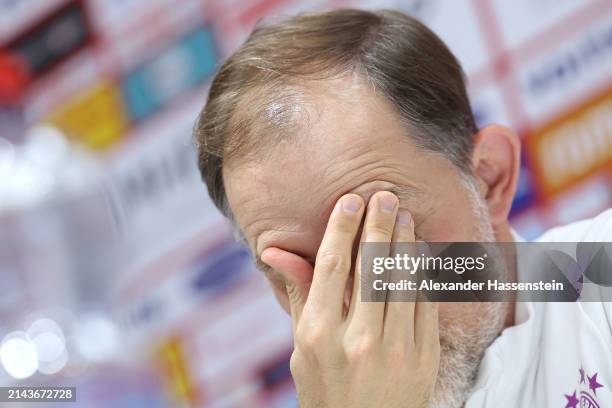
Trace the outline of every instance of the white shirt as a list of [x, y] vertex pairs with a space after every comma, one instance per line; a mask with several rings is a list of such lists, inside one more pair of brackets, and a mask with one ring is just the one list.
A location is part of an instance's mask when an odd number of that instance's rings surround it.
[[[488, 407], [502, 408], [507, 407], [595, 408], [612, 407], [612, 302], [577, 302], [569, 303], [523, 302], [516, 304], [515, 326], [505, 329], [486, 351], [480, 367], [473, 393], [466, 403], [465, 408]], [[550, 230], [537, 240], [545, 242], [612, 242], [612, 208], [594, 218]]]

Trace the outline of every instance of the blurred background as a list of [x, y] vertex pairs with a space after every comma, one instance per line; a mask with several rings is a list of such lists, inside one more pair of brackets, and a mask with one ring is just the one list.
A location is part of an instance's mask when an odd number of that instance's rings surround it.
[[197, 172], [191, 129], [205, 100], [208, 83], [221, 61], [236, 49], [261, 17], [341, 7], [394, 8], [413, 14], [439, 34], [461, 61], [469, 79], [469, 90], [478, 124], [500, 123], [514, 128], [523, 140], [523, 168], [511, 220], [518, 233], [531, 239], [550, 227], [597, 214], [612, 205], [612, 0], [300, 0], [0, 0], [0, 385], [76, 385], [78, 402], [43, 406], [122, 407], [295, 407], [296, 403], [287, 362], [292, 348], [290, 324], [243, 247], [233, 242], [231, 230], [212, 205]]

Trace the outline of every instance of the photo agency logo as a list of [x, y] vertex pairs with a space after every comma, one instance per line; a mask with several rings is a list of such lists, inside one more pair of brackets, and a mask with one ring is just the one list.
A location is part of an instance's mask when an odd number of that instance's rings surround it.
[[395, 243], [390, 253], [388, 243], [361, 243], [362, 299], [368, 301], [441, 301], [462, 302], [485, 301], [588, 302], [612, 300], [612, 243], [591, 242], [571, 243], [524, 242], [520, 243], [432, 243], [419, 242], [415, 243]]

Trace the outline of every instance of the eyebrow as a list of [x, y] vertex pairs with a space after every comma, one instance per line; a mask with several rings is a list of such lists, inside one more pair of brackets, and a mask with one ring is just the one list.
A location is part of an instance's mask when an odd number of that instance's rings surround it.
[[270, 266], [262, 261], [259, 254], [255, 254], [255, 263], [257, 268], [266, 274], [270, 274], [273, 270]]
[[[414, 186], [407, 185], [403, 186], [398, 186], [389, 188], [384, 190], [391, 192], [397, 196], [400, 201], [414, 201], [420, 198], [424, 195], [424, 191]], [[260, 255], [255, 251], [254, 257], [256, 268], [272, 279], [282, 279], [284, 283], [284, 278], [271, 267], [260, 259]], [[244, 243], [248, 242], [240, 230], [240, 235]], [[314, 264], [314, 259], [305, 259]], [[258, 236], [256, 240], [260, 237]]]
[[240, 229], [234, 221], [232, 221], [232, 230], [234, 238], [237, 242], [245, 246], [253, 256], [256, 268], [262, 272], [267, 275], [273, 275], [273, 269], [267, 264], [262, 261], [259, 254], [255, 251], [250, 250], [248, 241], [242, 230]]
[[403, 201], [415, 201], [421, 198], [425, 195], [424, 191], [414, 186], [407, 185], [403, 186], [397, 186], [386, 189], [396, 195], [400, 201], [400, 203]]

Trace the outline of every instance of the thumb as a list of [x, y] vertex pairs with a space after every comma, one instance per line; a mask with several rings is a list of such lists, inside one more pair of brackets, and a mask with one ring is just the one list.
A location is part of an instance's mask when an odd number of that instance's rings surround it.
[[268, 247], [260, 255], [261, 260], [283, 276], [285, 283], [291, 314], [295, 325], [299, 321], [305, 305], [312, 280], [314, 269], [308, 261], [301, 257], [295, 254], [276, 247]]

